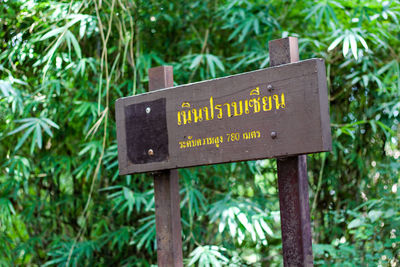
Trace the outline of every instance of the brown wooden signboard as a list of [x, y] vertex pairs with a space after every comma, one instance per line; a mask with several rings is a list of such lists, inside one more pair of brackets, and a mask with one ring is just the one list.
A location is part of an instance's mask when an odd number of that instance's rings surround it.
[[116, 103], [116, 113], [119, 165], [120, 174], [128, 174], [185, 167], [237, 161], [270, 158], [327, 151], [331, 150], [331, 139], [325, 65], [323, 59], [311, 59], [212, 80], [195, 83], [158, 90], [135, 96], [118, 99]]

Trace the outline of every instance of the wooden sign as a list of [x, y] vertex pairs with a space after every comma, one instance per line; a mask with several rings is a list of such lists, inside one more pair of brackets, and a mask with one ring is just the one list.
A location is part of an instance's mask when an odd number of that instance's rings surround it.
[[120, 175], [160, 170], [237, 161], [270, 158], [327, 151], [331, 150], [331, 139], [325, 65], [323, 59], [312, 59], [227, 77], [158, 90], [135, 96], [121, 98], [116, 101], [116, 113], [119, 167]]

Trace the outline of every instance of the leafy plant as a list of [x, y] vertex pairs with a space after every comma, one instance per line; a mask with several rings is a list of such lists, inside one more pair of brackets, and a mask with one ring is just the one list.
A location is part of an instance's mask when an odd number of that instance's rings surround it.
[[[291, 1], [236, 0], [232, 1], [147, 1], [109, 0], [77, 1], [0, 1], [0, 191], [0, 266], [11, 266], [113, 266], [151, 266], [156, 264], [156, 250], [153, 177], [149, 174], [119, 176], [115, 127], [114, 102], [118, 98], [146, 92], [148, 87], [148, 68], [160, 65], [173, 65], [175, 84], [182, 84], [264, 68], [269, 64], [268, 41], [289, 36], [299, 37], [300, 59], [316, 57], [324, 58], [327, 72], [333, 142], [333, 152], [308, 155], [308, 169], [315, 264], [326, 266], [399, 266], [399, 178], [400, 174], [399, 119], [400, 108], [399, 27], [400, 4], [398, 0], [388, 1], [371, 0], [362, 2], [345, 0]], [[179, 170], [184, 261], [190, 266], [281, 266], [282, 260], [279, 207], [275, 160], [263, 160], [184, 169]]]

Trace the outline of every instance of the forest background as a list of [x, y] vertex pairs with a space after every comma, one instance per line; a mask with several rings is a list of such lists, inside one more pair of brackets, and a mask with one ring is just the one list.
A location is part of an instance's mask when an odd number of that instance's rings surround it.
[[[96, 0], [78, 1], [0, 0], [0, 266], [150, 266], [156, 263], [153, 179], [147, 174], [118, 176], [114, 105], [117, 98], [146, 92], [148, 87], [147, 69], [165, 64], [174, 66], [174, 78], [177, 85], [269, 67], [268, 41], [287, 36], [299, 37], [300, 59], [318, 57], [326, 59], [333, 144], [333, 152], [308, 155], [308, 172], [315, 265], [340, 266], [399, 266], [400, 252], [399, 126], [400, 96], [400, 1], [310, 0], [295, 1], [279, 0], [188, 0]], [[206, 266], [282, 266], [280, 222], [275, 160], [261, 160], [184, 169], [180, 170], [181, 206], [185, 265]]]

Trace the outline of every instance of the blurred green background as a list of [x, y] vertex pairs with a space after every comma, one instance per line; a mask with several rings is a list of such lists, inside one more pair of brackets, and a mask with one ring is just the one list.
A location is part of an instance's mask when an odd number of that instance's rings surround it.
[[[365, 1], [342, 0], [330, 1], [190, 0], [94, 0], [78, 1], [0, 0], [0, 266], [150, 266], [156, 263], [153, 180], [150, 175], [118, 176], [114, 105], [116, 98], [147, 92], [148, 83], [147, 68], [165, 64], [173, 65], [176, 85], [269, 67], [268, 41], [287, 36], [299, 37], [300, 59], [323, 57], [326, 61], [333, 143], [333, 152], [308, 156], [309, 191], [315, 265], [336, 266], [399, 266], [400, 251], [399, 124], [400, 96], [399, 64], [400, 46], [400, 1]], [[275, 159], [184, 169], [180, 170], [181, 206], [185, 266], [282, 266], [280, 222]]]

